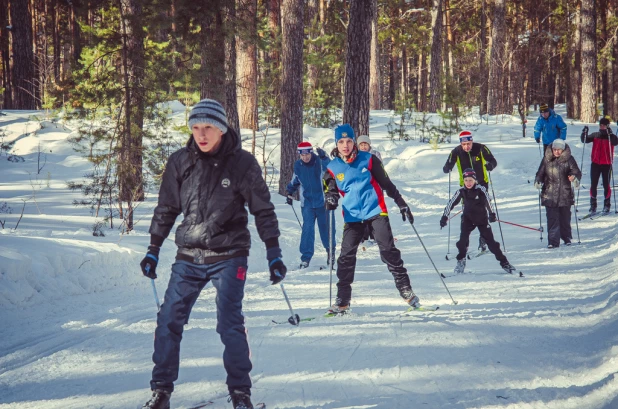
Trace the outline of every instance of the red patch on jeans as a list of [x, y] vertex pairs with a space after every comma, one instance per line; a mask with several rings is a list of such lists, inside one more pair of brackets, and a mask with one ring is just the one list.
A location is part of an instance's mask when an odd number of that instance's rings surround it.
[[246, 278], [246, 270], [244, 267], [240, 266], [239, 266], [237, 270], [237, 273], [236, 278], [244, 281]]

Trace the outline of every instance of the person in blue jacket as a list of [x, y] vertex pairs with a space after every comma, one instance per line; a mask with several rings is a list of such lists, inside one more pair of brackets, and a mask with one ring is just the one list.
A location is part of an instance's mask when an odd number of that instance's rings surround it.
[[414, 219], [410, 209], [393, 183], [389, 178], [380, 160], [372, 153], [360, 151], [357, 146], [353, 129], [348, 123], [335, 128], [336, 147], [331, 155], [333, 158], [324, 174], [326, 210], [335, 210], [338, 206], [339, 197], [342, 196], [341, 203], [345, 223], [340, 255], [337, 261], [337, 297], [328, 314], [334, 315], [345, 314], [349, 311], [354, 277], [357, 251], [364, 234], [366, 226], [370, 228], [379, 247], [381, 258], [394, 278], [395, 284], [402, 298], [410, 305], [414, 307], [420, 306], [419, 299], [413, 292], [408, 274], [399, 251], [395, 246], [383, 190], [394, 200], [400, 210], [403, 220], [408, 219], [412, 224]]
[[[327, 253], [327, 265], [330, 265], [331, 256], [330, 247], [330, 241], [328, 235], [328, 221], [325, 206], [322, 179], [322, 175], [330, 161], [325, 152], [321, 148], [316, 148], [317, 156], [313, 151], [312, 145], [308, 142], [301, 142], [297, 147], [300, 158], [294, 164], [294, 173], [292, 179], [286, 188], [287, 192], [286, 204], [293, 205], [293, 194], [300, 189], [300, 198], [303, 221], [300, 245], [301, 261], [299, 268], [307, 268], [314, 254], [315, 232], [315, 224], [317, 220], [321, 241]], [[335, 226], [334, 217], [332, 217], [332, 237], [335, 237]]]
[[567, 126], [562, 117], [544, 103], [540, 105], [539, 109], [540, 115], [534, 127], [534, 138], [537, 143], [541, 143], [541, 133], [544, 149], [544, 150], [553, 143], [554, 140], [559, 139], [566, 140]]

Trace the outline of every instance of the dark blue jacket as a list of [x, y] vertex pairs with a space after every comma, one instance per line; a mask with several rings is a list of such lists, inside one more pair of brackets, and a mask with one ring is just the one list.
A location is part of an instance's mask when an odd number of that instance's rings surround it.
[[300, 159], [294, 163], [294, 173], [292, 179], [286, 188], [289, 195], [293, 194], [300, 188], [300, 199], [302, 207], [307, 206], [313, 208], [324, 207], [324, 198], [322, 176], [331, 160], [326, 156], [319, 158], [316, 154], [312, 153], [311, 159], [307, 164]]

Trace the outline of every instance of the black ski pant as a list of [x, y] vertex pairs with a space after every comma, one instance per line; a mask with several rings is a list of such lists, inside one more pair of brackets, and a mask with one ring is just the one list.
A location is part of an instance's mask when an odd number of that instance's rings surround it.
[[481, 237], [485, 242], [489, 250], [494, 254], [496, 259], [502, 263], [506, 262], [507, 260], [506, 256], [501, 251], [499, 243], [494, 238], [493, 233], [489, 223], [485, 224], [476, 224], [471, 220], [466, 217], [461, 217], [461, 229], [460, 238], [456, 245], [458, 251], [457, 260], [461, 260], [465, 258], [469, 245], [469, 240], [471, 232], [476, 228], [478, 228]]
[[604, 199], [606, 200], [610, 199], [611, 195], [610, 178], [610, 173], [612, 165], [608, 164], [598, 164], [593, 162], [591, 165], [590, 175], [591, 181], [590, 191], [591, 203], [596, 205], [597, 191], [598, 184], [600, 176], [602, 178], [604, 193]]
[[236, 257], [211, 264], [200, 265], [182, 261], [174, 262], [170, 279], [161, 308], [157, 316], [157, 326], [155, 334], [153, 361], [155, 365], [152, 373], [151, 388], [172, 392], [179, 372], [180, 347], [184, 326], [188, 321], [191, 310], [201, 291], [208, 282], [212, 282], [217, 292], [216, 298], [217, 322], [216, 330], [224, 344], [223, 361], [227, 376], [228, 390], [242, 390], [249, 393], [252, 385], [249, 373], [252, 368], [249, 348], [242, 310], [247, 267], [247, 257]]
[[564, 206], [562, 207], [546, 207], [546, 213], [548, 229], [548, 244], [557, 247], [559, 247], [561, 238], [566, 243], [570, 243], [572, 239], [572, 232], [570, 223], [571, 215], [571, 207]]
[[404, 267], [400, 251], [394, 246], [394, 240], [388, 216], [379, 216], [363, 222], [357, 222], [347, 223], [344, 225], [343, 236], [340, 255], [337, 261], [337, 268], [338, 286], [337, 297], [343, 302], [342, 306], [348, 304], [351, 298], [352, 290], [351, 285], [354, 280], [357, 250], [363, 238], [367, 224], [378, 245], [382, 262], [386, 264], [388, 269], [394, 277], [396, 288], [401, 292], [405, 290], [411, 290], [410, 280], [407, 271]]

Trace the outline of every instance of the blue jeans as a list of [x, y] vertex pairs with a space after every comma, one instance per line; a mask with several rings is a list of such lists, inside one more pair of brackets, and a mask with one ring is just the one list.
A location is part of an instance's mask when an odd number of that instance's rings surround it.
[[153, 360], [155, 365], [152, 373], [151, 388], [172, 392], [174, 388], [174, 382], [178, 379], [180, 347], [184, 326], [188, 321], [191, 310], [201, 291], [209, 281], [216, 288], [217, 325], [216, 330], [225, 346], [223, 356], [224, 366], [227, 372], [227, 384], [229, 390], [250, 390], [251, 384], [249, 373], [252, 367], [242, 308], [247, 267], [247, 257], [242, 256], [211, 264], [199, 265], [179, 260], [173, 264], [170, 280], [165, 294], [164, 301], [158, 314], [155, 336]]
[[[314, 254], [315, 236], [315, 223], [317, 218], [318, 227], [322, 244], [325, 249], [328, 253], [330, 247], [329, 243], [327, 213], [324, 207], [312, 208], [308, 206], [303, 206], [301, 209], [303, 220], [303, 224], [299, 249], [301, 256], [301, 261], [305, 261], [310, 262]], [[334, 211], [333, 214], [331, 226], [331, 237], [335, 238], [335, 222]], [[331, 242], [335, 241], [331, 238]]]

